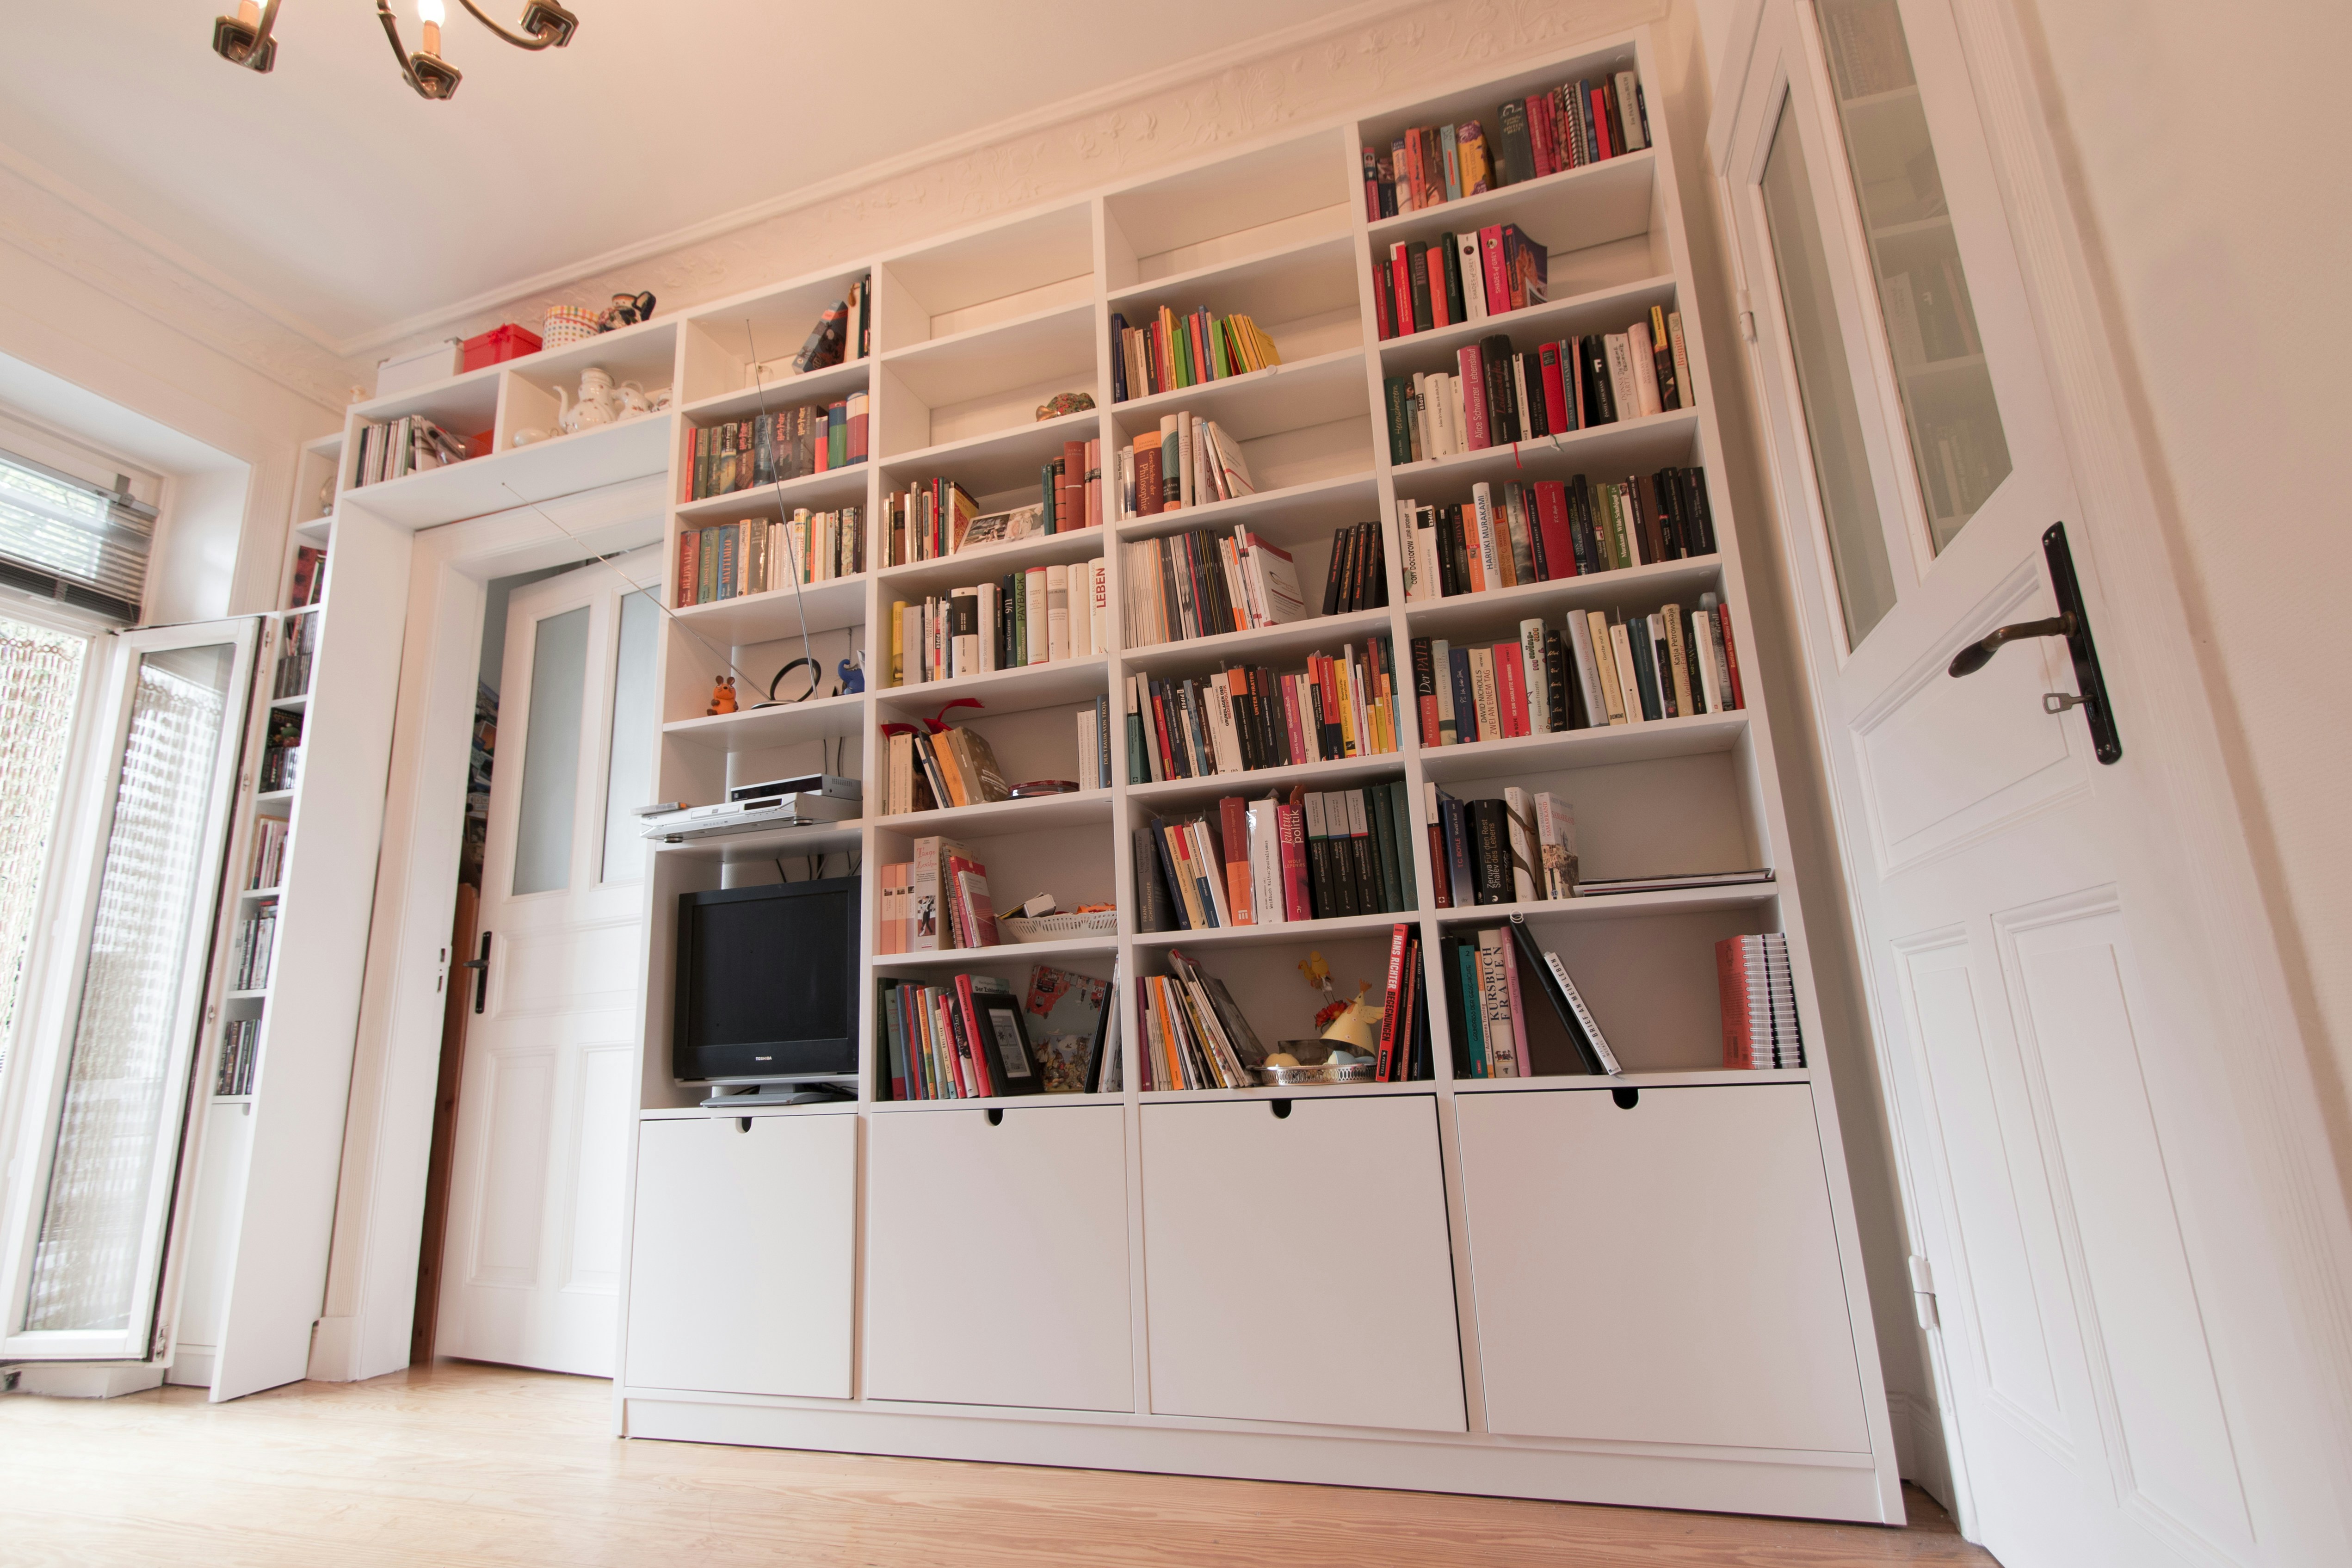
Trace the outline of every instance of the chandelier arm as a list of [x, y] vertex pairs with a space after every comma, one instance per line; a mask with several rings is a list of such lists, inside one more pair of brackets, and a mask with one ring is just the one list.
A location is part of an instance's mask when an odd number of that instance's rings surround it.
[[257, 50], [267, 46], [271, 40], [275, 17], [281, 0], [267, 0], [257, 25], [255, 47]]
[[411, 58], [400, 37], [397, 19], [387, 0], [377, 0], [377, 14], [404, 77], [411, 86], [421, 93], [423, 89], [418, 82]]
[[519, 47], [535, 51], [568, 44], [575, 21], [572, 14], [554, 5], [541, 3], [527, 5], [522, 25], [534, 30], [517, 33], [484, 12], [473, 0], [459, 0], [465, 10], [505, 41]]

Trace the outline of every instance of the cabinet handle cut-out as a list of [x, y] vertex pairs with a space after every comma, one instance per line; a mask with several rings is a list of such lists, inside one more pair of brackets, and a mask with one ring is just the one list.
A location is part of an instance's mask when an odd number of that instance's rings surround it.
[[1640, 1089], [1634, 1087], [1618, 1087], [1612, 1089], [1612, 1100], [1619, 1109], [1629, 1110], [1636, 1108], [1639, 1102]]
[[1276, 1099], [1268, 1101], [1274, 1116], [1277, 1119], [1287, 1119], [1292, 1110], [1292, 1101], [1287, 1099]]
[[990, 1125], [995, 1126], [1003, 1124], [1004, 1114], [1003, 1108], [998, 1107], [993, 1107], [986, 1109], [985, 1115]]
[[737, 1118], [738, 1131], [741, 1133], [747, 1133], [751, 1130], [752, 1119], [747, 1116]]

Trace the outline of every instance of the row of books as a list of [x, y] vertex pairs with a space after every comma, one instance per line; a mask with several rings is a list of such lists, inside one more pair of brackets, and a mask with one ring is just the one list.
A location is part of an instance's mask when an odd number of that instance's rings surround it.
[[1118, 474], [1120, 516], [1128, 520], [1255, 494], [1256, 486], [1237, 442], [1213, 421], [1185, 411], [1162, 416], [1159, 431], [1144, 430], [1118, 453]]
[[221, 1097], [240, 1097], [251, 1094], [259, 1026], [259, 1019], [232, 1019], [224, 1026], [213, 1094]]
[[1150, 1090], [1249, 1088], [1256, 1082], [1250, 1068], [1264, 1062], [1266, 1051], [1222, 979], [1204, 974], [1188, 956], [1171, 948], [1167, 953], [1169, 974], [1139, 976], [1137, 990], [1141, 1088]]
[[1430, 1031], [1423, 963], [1423, 942], [1417, 927], [1402, 922], [1392, 927], [1375, 1062], [1375, 1081], [1388, 1082], [1425, 1080], [1433, 1077], [1433, 1038]]
[[1276, 675], [1270, 668], [1234, 666], [1203, 677], [1164, 681], [1142, 673], [1130, 678], [1128, 736], [1130, 783], [1192, 778], [1392, 752], [1398, 746], [1395, 710], [1396, 679], [1390, 639], [1374, 636], [1361, 647], [1347, 644], [1339, 655], [1310, 655], [1302, 671]]
[[882, 866], [879, 879], [877, 952], [893, 954], [992, 947], [1000, 942], [984, 865], [963, 845], [942, 837], [928, 836], [915, 839], [910, 860]]
[[1461, 233], [1445, 232], [1433, 240], [1398, 240], [1372, 262], [1372, 285], [1377, 335], [1382, 342], [1454, 325], [1478, 322], [1549, 301], [1549, 254], [1546, 247], [1528, 237], [1516, 224], [1503, 223]]
[[700, 500], [864, 463], [868, 456], [869, 395], [858, 391], [829, 405], [806, 405], [743, 420], [690, 428], [686, 500]]
[[1806, 1064], [1785, 932], [1728, 937], [1715, 944], [1724, 1036], [1723, 1067], [1733, 1069], [1803, 1068]]
[[445, 431], [431, 419], [412, 415], [383, 424], [361, 424], [350, 483], [354, 488], [383, 482], [462, 461], [473, 455], [473, 442]]
[[[888, 1079], [888, 1099], [900, 1100], [967, 1098], [978, 1092], [978, 1073], [1003, 1068], [1001, 1093], [1031, 1092], [1013, 1069], [1018, 1056], [1006, 1054], [1017, 1040], [1025, 1044], [1043, 1093], [1118, 1091], [1121, 1079], [1115, 982], [1039, 964], [1033, 965], [1017, 1009], [1007, 1021], [1001, 999], [1013, 994], [1005, 983], [988, 976], [959, 975], [934, 985], [887, 980], [881, 984], [882, 1055]], [[989, 1049], [967, 1027], [973, 1020], [988, 1032]]]
[[319, 617], [315, 616], [288, 616], [282, 621], [283, 634], [279, 654], [273, 670], [272, 700], [304, 695], [310, 689]]
[[1390, 601], [1387, 587], [1384, 531], [1374, 521], [1346, 526], [1336, 532], [1324, 592], [1322, 613], [1328, 616], [1387, 606]]
[[1456, 374], [1435, 372], [1385, 378], [1384, 392], [1391, 459], [1394, 465], [1433, 460], [1686, 407], [1687, 366], [1678, 339], [1679, 311], [1669, 318], [1659, 309], [1655, 323], [1636, 321], [1625, 333], [1591, 335], [1552, 342], [1518, 353], [1504, 334], [1494, 334], [1456, 351]]
[[1307, 616], [1291, 555], [1237, 524], [1228, 531], [1201, 529], [1124, 545], [1123, 595], [1129, 646], [1139, 647], [1293, 622]]
[[1438, 747], [1737, 710], [1746, 706], [1727, 608], [1709, 592], [1690, 610], [1671, 603], [1648, 615], [1572, 610], [1564, 616], [1564, 631], [1532, 618], [1521, 622], [1517, 641], [1458, 647], [1445, 639], [1416, 638], [1410, 647], [1421, 744]]
[[1112, 742], [1109, 697], [1097, 695], [1087, 706], [1076, 710], [1077, 736], [1077, 773], [1075, 781], [1082, 789], [1108, 788], [1112, 783], [1112, 762], [1115, 752]]
[[1369, 144], [1361, 148], [1367, 220], [1432, 209], [1451, 201], [1602, 160], [1649, 146], [1645, 103], [1636, 73], [1629, 68], [1595, 79], [1585, 78], [1497, 105], [1495, 139], [1490, 145], [1481, 121], [1406, 129], [1385, 149]]
[[290, 840], [290, 823], [285, 818], [263, 816], [256, 818], [252, 863], [247, 886], [248, 890], [276, 889], [282, 885], [286, 852]]
[[1412, 825], [1404, 783], [1399, 781], [1328, 792], [1298, 790], [1254, 801], [1230, 795], [1217, 802], [1213, 815], [1150, 823], [1134, 830], [1138, 929], [1149, 931], [1275, 924], [1383, 912], [1408, 912], [1419, 907], [1411, 846]]
[[268, 988], [270, 984], [278, 906], [273, 901], [263, 903], [239, 921], [229, 957], [229, 986], [234, 991], [257, 991]]
[[1557, 953], [1541, 948], [1521, 917], [1515, 914], [1502, 924], [1457, 931], [1441, 938], [1440, 970], [1454, 1027], [1457, 1073], [1471, 1079], [1547, 1077], [1572, 1071], [1615, 1076], [1622, 1069], [1600, 1026]]
[[264, 751], [257, 787], [262, 794], [293, 789], [299, 782], [303, 729], [302, 715], [299, 711], [272, 710], [266, 724]]
[[[871, 354], [871, 274], [854, 281], [844, 300], [835, 301], [822, 311], [803, 346], [790, 363], [790, 374], [801, 374]], [[777, 379], [773, 366], [760, 364], [751, 366], [749, 385]]]
[[718, 602], [858, 574], [866, 545], [860, 507], [814, 514], [803, 507], [785, 519], [753, 519], [679, 531], [675, 604], [678, 607]]
[[972, 494], [957, 480], [941, 477], [886, 494], [877, 532], [881, 567], [948, 558], [960, 552], [1099, 525], [1104, 519], [1098, 440], [1065, 442], [1063, 455], [1042, 466], [1040, 502], [983, 514]]
[[1218, 318], [1203, 308], [1180, 315], [1162, 306], [1155, 317], [1131, 328], [1122, 313], [1112, 314], [1113, 401], [1118, 402], [1247, 374], [1283, 363], [1274, 341], [1244, 313]]
[[1668, 468], [1649, 475], [1595, 483], [1580, 475], [1567, 481], [1507, 482], [1498, 490], [1484, 480], [1473, 486], [1470, 502], [1427, 505], [1400, 497], [1396, 512], [1411, 543], [1403, 561], [1407, 601], [1416, 602], [1716, 553], [1717, 549], [1703, 468]]
[[299, 545], [297, 550], [291, 573], [287, 605], [289, 609], [304, 608], [320, 603], [325, 589], [327, 552], [321, 547]]
[[892, 671], [898, 685], [925, 684], [992, 671], [1092, 657], [1108, 651], [1109, 626], [1106, 563], [1099, 557], [1085, 562], [1029, 567], [993, 582], [959, 588], [919, 601], [892, 601]]
[[1436, 908], [1564, 900], [1577, 895], [1579, 866], [1572, 806], [1555, 794], [1507, 785], [1502, 796], [1461, 800], [1431, 783], [1423, 785]]
[[998, 802], [1010, 798], [1011, 789], [985, 737], [969, 728], [950, 726], [930, 731], [914, 725], [885, 724], [884, 810], [890, 815]]

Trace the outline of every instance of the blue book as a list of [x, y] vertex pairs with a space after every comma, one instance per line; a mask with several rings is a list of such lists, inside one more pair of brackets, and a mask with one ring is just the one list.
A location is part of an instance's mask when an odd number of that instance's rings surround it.
[[1114, 312], [1111, 318], [1111, 353], [1114, 402], [1125, 402], [1129, 395], [1127, 381], [1124, 334], [1128, 329], [1122, 314]]
[[1471, 1077], [1480, 1079], [1491, 1076], [1484, 1040], [1482, 994], [1477, 962], [1477, 950], [1475, 942], [1465, 941], [1457, 945], [1456, 953]]
[[1449, 648], [1449, 661], [1453, 684], [1457, 741], [1464, 743], [1494, 738], [1478, 733], [1475, 701], [1473, 690], [1469, 653], [1466, 648]]

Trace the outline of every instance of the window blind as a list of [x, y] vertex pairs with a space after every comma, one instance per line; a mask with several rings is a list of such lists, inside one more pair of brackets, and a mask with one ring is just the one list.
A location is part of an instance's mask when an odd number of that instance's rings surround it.
[[129, 623], [139, 621], [156, 511], [123, 492], [107, 490], [37, 461], [0, 449], [0, 583]]

